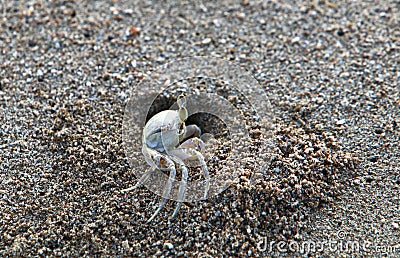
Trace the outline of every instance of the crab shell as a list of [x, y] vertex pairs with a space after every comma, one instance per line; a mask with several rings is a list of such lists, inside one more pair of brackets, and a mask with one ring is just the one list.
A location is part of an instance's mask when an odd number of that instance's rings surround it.
[[146, 124], [143, 131], [143, 144], [145, 144], [150, 148], [158, 151], [164, 153], [168, 151], [173, 149], [179, 145], [181, 137], [184, 133], [184, 125], [179, 119], [178, 112], [174, 110], [165, 110], [153, 116]]

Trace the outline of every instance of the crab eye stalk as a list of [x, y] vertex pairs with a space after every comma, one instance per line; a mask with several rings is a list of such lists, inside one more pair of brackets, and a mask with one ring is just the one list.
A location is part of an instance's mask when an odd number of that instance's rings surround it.
[[187, 107], [186, 106], [186, 97], [182, 94], [180, 95], [179, 95], [177, 99], [177, 103], [180, 109], [183, 108]]
[[184, 123], [188, 117], [188, 113], [186, 107], [186, 97], [182, 94], [180, 95], [179, 95], [177, 99], [177, 103], [179, 107], [178, 114], [180, 122], [180, 123]]
[[186, 109], [187, 108], [181, 108], [178, 110], [178, 114], [180, 122], [180, 123], [184, 123], [188, 117], [188, 113]]

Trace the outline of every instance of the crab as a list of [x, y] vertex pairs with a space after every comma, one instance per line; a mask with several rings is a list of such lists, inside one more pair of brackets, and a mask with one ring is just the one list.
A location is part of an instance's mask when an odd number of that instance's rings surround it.
[[182, 176], [178, 192], [176, 209], [168, 219], [173, 219], [179, 211], [182, 202], [184, 201], [188, 178], [188, 169], [184, 161], [198, 161], [206, 183], [202, 200], [207, 198], [210, 178], [208, 169], [203, 154], [205, 150], [205, 143], [199, 138], [201, 135], [201, 129], [196, 125], [190, 125], [186, 126], [185, 123], [188, 117], [188, 112], [186, 108], [186, 97], [183, 95], [179, 95], [177, 101], [179, 110], [165, 110], [158, 113], [151, 118], [146, 124], [143, 130], [142, 145], [142, 152], [147, 163], [150, 167], [139, 180], [136, 185], [130, 188], [122, 190], [124, 192], [134, 190], [145, 182], [154, 171], [159, 171], [169, 172], [169, 177], [163, 190], [162, 199], [158, 208], [147, 222], [148, 223], [154, 219], [164, 206], [171, 191], [173, 182], [176, 176], [177, 166], [181, 172]]

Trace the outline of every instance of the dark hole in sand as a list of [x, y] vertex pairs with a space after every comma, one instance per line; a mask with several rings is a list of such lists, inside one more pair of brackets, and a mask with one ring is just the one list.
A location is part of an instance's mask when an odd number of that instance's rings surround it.
[[229, 138], [227, 126], [221, 119], [216, 116], [212, 114], [201, 112], [199, 112], [188, 117], [187, 122], [186, 120], [186, 125], [195, 124], [201, 128], [203, 134], [208, 133], [212, 134], [215, 138]]

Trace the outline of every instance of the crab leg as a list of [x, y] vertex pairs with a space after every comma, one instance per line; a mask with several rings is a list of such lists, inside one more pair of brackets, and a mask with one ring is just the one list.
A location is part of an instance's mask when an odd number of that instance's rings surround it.
[[145, 223], [150, 223], [158, 214], [161, 210], [165, 204], [166, 202], [166, 198], [162, 198], [162, 200], [161, 200], [158, 208], [154, 213], [150, 219], [146, 221], [148, 222]]
[[181, 170], [182, 172], [182, 178], [178, 194], [177, 203], [176, 207], [173, 213], [170, 217], [169, 219], [173, 219], [175, 217], [179, 210], [182, 202], [184, 201], [184, 197], [185, 195], [188, 177], [188, 170], [182, 161], [179, 161]]
[[184, 149], [193, 149], [202, 152], [206, 151], [205, 150], [205, 144], [200, 138], [194, 137], [195, 138], [191, 138], [185, 141], [179, 145], [179, 148]]
[[145, 159], [152, 167], [146, 170], [146, 171], [139, 180], [134, 186], [120, 191], [122, 192], [126, 192], [134, 190], [144, 183], [152, 174], [155, 170], [160, 169], [160, 161], [162, 157], [165, 157], [159, 153], [152, 150], [145, 146], [143, 146], [142, 151], [145, 157]]
[[210, 178], [208, 168], [204, 160], [204, 159], [203, 155], [199, 152], [195, 150], [192, 150], [195, 154], [200, 162], [202, 169], [203, 175], [206, 181], [206, 185], [204, 194], [203, 198], [204, 200], [208, 198], [207, 197], [209, 189], [209, 184]]
[[[200, 165], [201, 166], [203, 175], [206, 181], [206, 185], [204, 194], [203, 199], [206, 199], [208, 194], [210, 177], [209, 178], [209, 173], [208, 168], [204, 159], [203, 155], [198, 151], [193, 148], [188, 148], [191, 147], [196, 147], [192, 145], [194, 143], [194, 139], [198, 139], [201, 143], [203, 142], [199, 139], [197, 138], [193, 138], [188, 140], [181, 144], [179, 148], [172, 151], [170, 153], [176, 157], [184, 161], [185, 160], [191, 160], [195, 158], [199, 161]], [[186, 148], [181, 148], [181, 146], [183, 146]]]
[[169, 195], [171, 191], [173, 182], [175, 179], [176, 173], [176, 169], [174, 164], [169, 158], [165, 158], [166, 162], [168, 163], [168, 167], [169, 171], [170, 171], [168, 180], [162, 196], [162, 199], [158, 208], [152, 216], [147, 222], [148, 223], [152, 221], [158, 214], [161, 210], [165, 204], [167, 199], [166, 199]]
[[201, 135], [201, 129], [196, 125], [190, 125], [186, 126], [186, 131], [183, 137], [183, 139], [185, 139], [191, 137], [191, 136], [198, 137]]

